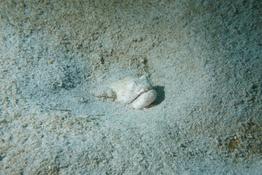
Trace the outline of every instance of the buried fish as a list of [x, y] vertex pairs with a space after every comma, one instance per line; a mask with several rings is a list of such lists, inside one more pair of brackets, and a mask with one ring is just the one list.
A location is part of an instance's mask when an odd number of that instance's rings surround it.
[[129, 76], [114, 82], [105, 89], [96, 93], [95, 96], [97, 97], [104, 98], [108, 98], [120, 103], [128, 105], [135, 109], [142, 109], [148, 107], [156, 100], [157, 94], [156, 90], [154, 90], [152, 85], [146, 76], [136, 77]]

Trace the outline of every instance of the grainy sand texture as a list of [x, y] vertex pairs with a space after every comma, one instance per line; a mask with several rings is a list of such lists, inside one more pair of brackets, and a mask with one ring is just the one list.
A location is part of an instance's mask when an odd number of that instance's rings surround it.
[[[217, 174], [258, 175], [262, 174], [262, 0], [255, 0], [120, 0], [27, 0], [23, 1], [7, 0], [0, 0], [0, 175], [192, 175]], [[147, 74], [159, 96], [149, 109], [135, 110], [125, 105], [106, 99], [96, 98], [93, 92], [105, 88], [108, 84], [130, 75], [141, 76]]]

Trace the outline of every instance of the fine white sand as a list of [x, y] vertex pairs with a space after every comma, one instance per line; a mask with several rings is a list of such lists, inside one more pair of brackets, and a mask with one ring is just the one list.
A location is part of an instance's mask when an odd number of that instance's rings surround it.
[[[127, 1], [106, 0], [92, 1], [76, 0], [32, 1], [18, 1], [0, 0], [0, 175], [31, 174], [41, 174], [122, 175], [130, 175], [214, 174], [262, 174], [262, 66], [262, 0], [223, 0], [219, 1], [199, 0], [179, 0]], [[143, 110], [134, 110], [115, 102], [95, 98], [92, 92], [103, 88], [109, 83], [128, 75], [149, 75], [158, 94], [157, 101], [150, 108]]]

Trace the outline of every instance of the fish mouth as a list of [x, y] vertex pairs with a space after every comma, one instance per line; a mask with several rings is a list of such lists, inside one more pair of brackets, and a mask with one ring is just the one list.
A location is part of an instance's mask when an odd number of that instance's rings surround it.
[[133, 103], [133, 102], [139, 98], [139, 97], [145, 93], [150, 92], [148, 91], [152, 90], [152, 88], [148, 89], [146, 89], [140, 92], [129, 104]]

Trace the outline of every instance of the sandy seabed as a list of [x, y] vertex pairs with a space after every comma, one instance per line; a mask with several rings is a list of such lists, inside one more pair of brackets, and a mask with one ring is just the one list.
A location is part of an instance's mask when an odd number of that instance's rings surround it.
[[[71, 174], [92, 175], [129, 175], [216, 174], [245, 174], [259, 175], [262, 171], [262, 17], [262, 0], [222, 0], [218, 1], [200, 0], [182, 0], [124, 1], [110, 0], [87, 1], [81, 0], [58, 0], [54, 1], [42, 0], [15, 1], [1, 0], [0, 5], [0, 175], [42, 174], [59, 175]], [[95, 98], [92, 92], [116, 80], [131, 75], [148, 75], [158, 93], [158, 97], [153, 107], [143, 110], [135, 110], [121, 104]]]

